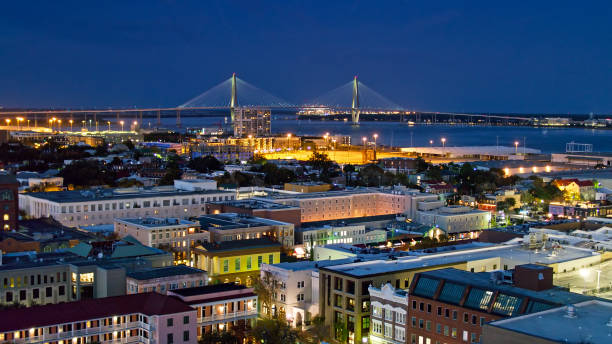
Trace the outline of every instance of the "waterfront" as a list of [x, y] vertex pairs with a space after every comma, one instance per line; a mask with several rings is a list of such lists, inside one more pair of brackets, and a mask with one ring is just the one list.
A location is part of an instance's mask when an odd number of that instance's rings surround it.
[[[353, 144], [360, 144], [362, 136], [371, 137], [375, 132], [379, 135], [376, 143], [400, 147], [421, 146], [430, 146], [430, 140], [434, 141], [433, 145], [441, 146], [440, 138], [445, 137], [447, 146], [469, 146], [498, 145], [513, 146], [515, 141], [519, 141], [519, 147], [523, 147], [523, 142], [530, 148], [540, 149], [544, 153], [561, 152], [565, 151], [565, 144], [571, 141], [593, 144], [593, 151], [612, 151], [612, 131], [599, 129], [570, 128], [548, 127], [542, 128], [532, 127], [474, 126], [441, 124], [429, 125], [409, 125], [405, 123], [376, 121], [368, 122], [361, 122], [358, 127], [342, 121], [315, 121], [288, 119], [274, 119], [272, 123], [272, 133], [277, 134], [283, 134], [290, 133], [301, 136], [322, 136], [326, 133], [333, 135], [347, 135], [352, 137]], [[182, 121], [182, 127], [214, 127], [220, 124], [225, 125], [224, 117], [184, 117]], [[162, 124], [169, 128], [175, 128], [175, 118], [162, 118]], [[145, 120], [145, 127], [149, 126]]]

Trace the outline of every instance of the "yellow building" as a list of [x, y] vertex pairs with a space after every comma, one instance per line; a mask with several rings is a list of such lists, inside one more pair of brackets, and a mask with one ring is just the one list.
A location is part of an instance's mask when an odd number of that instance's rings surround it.
[[281, 244], [265, 238], [260, 239], [242, 240], [230, 241], [218, 243], [205, 243], [199, 246], [194, 249], [194, 267], [207, 271], [210, 284], [224, 283], [233, 282], [250, 286], [259, 275], [260, 268], [262, 264], [273, 264], [280, 263]]
[[284, 183], [284, 191], [289, 191], [305, 193], [322, 192], [329, 191], [331, 188], [331, 184], [324, 183], [318, 182], [306, 182], [302, 183]]

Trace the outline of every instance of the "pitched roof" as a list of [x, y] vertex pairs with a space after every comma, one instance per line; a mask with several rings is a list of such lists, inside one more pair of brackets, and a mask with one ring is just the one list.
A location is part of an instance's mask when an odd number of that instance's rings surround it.
[[0, 324], [0, 332], [5, 332], [66, 323], [134, 313], [141, 313], [147, 315], [160, 315], [196, 311], [178, 298], [150, 292], [145, 293], [86, 300], [64, 303], [5, 310], [0, 312], [0, 316], [3, 320]]

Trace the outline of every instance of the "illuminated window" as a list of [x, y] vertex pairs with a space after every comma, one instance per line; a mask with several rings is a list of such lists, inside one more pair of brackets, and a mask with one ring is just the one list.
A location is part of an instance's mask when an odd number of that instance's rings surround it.
[[10, 217], [9, 218], [9, 214], [4, 214], [3, 219], [4, 221], [8, 221]]
[[94, 281], [94, 273], [83, 273], [81, 274], [80, 275], [80, 282], [83, 283], [93, 283]]

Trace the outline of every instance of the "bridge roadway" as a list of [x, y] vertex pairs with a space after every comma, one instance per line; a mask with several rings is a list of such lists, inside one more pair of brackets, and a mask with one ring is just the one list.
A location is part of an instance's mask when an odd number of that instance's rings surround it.
[[[144, 112], [160, 114], [162, 112], [175, 112], [177, 115], [177, 119], [180, 119], [180, 112], [186, 111], [207, 110], [230, 110], [229, 106], [227, 107], [161, 107], [139, 108], [105, 109], [71, 110], [34, 110], [18, 111], [14, 110], [4, 111], [0, 110], [0, 116], [17, 116], [26, 117], [32, 115], [60, 116], [103, 114], [135, 113], [139, 114]], [[448, 112], [419, 112], [420, 115], [430, 116], [439, 115], [453, 116], [472, 117], [496, 119], [515, 120], [530, 121], [531, 118], [525, 117], [502, 115], [454, 113]], [[352, 109], [351, 107], [335, 107], [321, 106], [317, 105], [313, 106], [303, 105], [305, 106], [244, 106], [253, 109], [287, 110], [320, 109], [330, 109], [336, 111], [345, 111], [349, 114]], [[361, 113], [376, 113], [387, 114], [394, 111], [396, 115], [406, 115], [410, 116], [413, 111], [409, 111], [394, 109], [360, 108]]]

